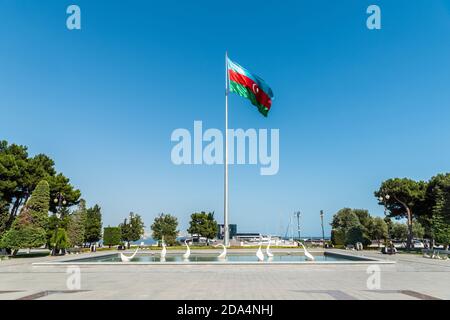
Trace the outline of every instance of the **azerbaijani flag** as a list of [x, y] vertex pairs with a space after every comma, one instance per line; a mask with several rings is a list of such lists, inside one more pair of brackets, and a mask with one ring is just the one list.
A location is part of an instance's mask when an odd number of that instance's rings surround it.
[[227, 58], [227, 63], [229, 87], [229, 91], [237, 93], [237, 94], [250, 100], [252, 104], [256, 106], [261, 114], [267, 117], [269, 111], [272, 103], [273, 93], [270, 87], [261, 78], [245, 69], [236, 63]]

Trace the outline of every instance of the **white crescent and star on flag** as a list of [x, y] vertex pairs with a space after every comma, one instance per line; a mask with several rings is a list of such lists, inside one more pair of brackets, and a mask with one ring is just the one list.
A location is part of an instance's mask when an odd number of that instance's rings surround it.
[[258, 94], [259, 93], [259, 89], [256, 83], [255, 82], [252, 86], [252, 89], [255, 94]]

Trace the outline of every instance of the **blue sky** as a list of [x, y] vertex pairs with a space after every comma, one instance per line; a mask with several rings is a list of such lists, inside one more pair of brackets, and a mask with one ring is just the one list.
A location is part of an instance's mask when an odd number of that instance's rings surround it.
[[[159, 212], [175, 214], [180, 220], [180, 229], [186, 230], [191, 212], [213, 209], [221, 222], [223, 211], [223, 168], [219, 166], [174, 166], [170, 159], [172, 131], [177, 128], [192, 129], [194, 120], [202, 120], [204, 127], [223, 128], [224, 110], [224, 53], [227, 49], [232, 59], [263, 77], [272, 88], [276, 98], [268, 118], [262, 117], [248, 101], [237, 96], [230, 96], [230, 128], [278, 128], [280, 132], [280, 170], [276, 176], [261, 176], [257, 166], [231, 166], [230, 171], [230, 221], [238, 224], [239, 231], [258, 231], [282, 235], [294, 210], [301, 210], [303, 235], [320, 235], [319, 209], [325, 210], [328, 234], [330, 217], [342, 207], [366, 208], [376, 215], [384, 214], [372, 194], [383, 180], [394, 176], [427, 179], [436, 173], [449, 171], [450, 157], [450, 41], [450, 0], [418, 1], [349, 0], [335, 1], [164, 1], [48, 1], [0, 0], [0, 139], [29, 146], [30, 153], [46, 153], [56, 161], [57, 169], [68, 176], [91, 206], [97, 202], [103, 207], [104, 225], [116, 225], [131, 211], [141, 214], [148, 227]], [[82, 8], [82, 31], [68, 31], [65, 25], [67, 6], [74, 3]], [[377, 3], [382, 9], [382, 30], [371, 31], [366, 28], [366, 7]]]

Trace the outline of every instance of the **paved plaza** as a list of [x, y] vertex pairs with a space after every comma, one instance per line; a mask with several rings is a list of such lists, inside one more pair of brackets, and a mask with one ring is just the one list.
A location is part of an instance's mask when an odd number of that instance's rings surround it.
[[[332, 299], [342, 300], [363, 299], [450, 299], [450, 261], [426, 259], [419, 255], [403, 254], [392, 256], [385, 256], [373, 251], [366, 251], [353, 254], [396, 261], [396, 264], [385, 264], [377, 265], [380, 269], [380, 289], [368, 289], [368, 265], [318, 265], [311, 264], [279, 265], [260, 264], [256, 265], [110, 265], [80, 266], [81, 286], [76, 290], [70, 290], [67, 283], [70, 276], [67, 265], [38, 266], [31, 264], [37, 262], [47, 262], [71, 258], [73, 256], [59, 257], [23, 258], [0, 261], [0, 299], [22, 299], [26, 300], [45, 299], [187, 299]], [[87, 253], [76, 257], [98, 255], [101, 253]]]

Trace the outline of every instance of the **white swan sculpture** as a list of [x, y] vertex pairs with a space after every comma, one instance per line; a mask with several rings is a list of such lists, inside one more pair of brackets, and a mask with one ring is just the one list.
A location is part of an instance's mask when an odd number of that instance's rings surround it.
[[258, 249], [256, 253], [256, 257], [257, 257], [259, 261], [264, 261], [264, 255], [261, 249], [262, 244], [261, 241]]
[[166, 246], [164, 240], [164, 238], [162, 238], [162, 249], [160, 255], [161, 258], [165, 258], [167, 251]]
[[271, 239], [270, 237], [269, 240], [268, 244], [266, 248], [266, 254], [269, 258], [273, 257], [273, 254], [271, 253], [269, 247], [270, 249]]
[[433, 251], [431, 255], [431, 259], [437, 259], [436, 253], [433, 249]]
[[129, 262], [134, 258], [137, 253], [139, 249], [138, 247], [136, 250], [131, 256], [127, 256], [122, 253], [120, 253], [120, 257], [122, 262]]
[[222, 253], [220, 255], [219, 253], [218, 259], [225, 259], [226, 257], [227, 252], [226, 247], [222, 244], [217, 244], [215, 247], [221, 246], [223, 249]]
[[312, 261], [316, 260], [315, 259], [313, 255], [308, 252], [302, 242], [299, 242], [302, 247], [303, 247], [305, 256], [306, 256], [307, 260]]
[[187, 248], [185, 253], [183, 254], [183, 258], [184, 260], [188, 260], [188, 259], [190, 255], [190, 251], [189, 244], [188, 246], [186, 239], [184, 242]]

